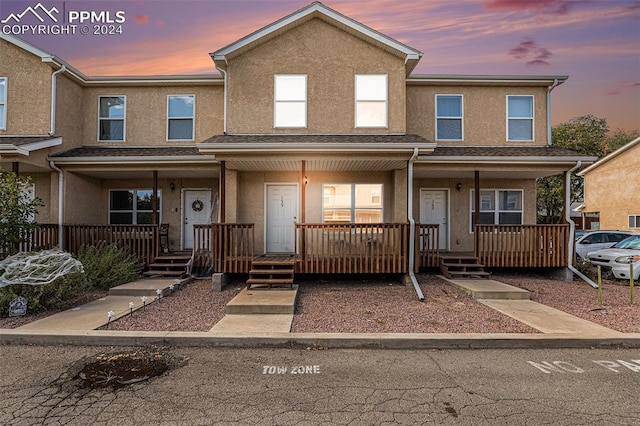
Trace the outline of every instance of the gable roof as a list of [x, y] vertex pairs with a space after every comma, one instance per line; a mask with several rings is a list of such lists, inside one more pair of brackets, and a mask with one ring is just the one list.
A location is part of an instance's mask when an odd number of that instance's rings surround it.
[[632, 141], [601, 159], [585, 169], [581, 171], [576, 175], [582, 176], [603, 164], [623, 153], [631, 149], [636, 146], [640, 146], [640, 136]]
[[214, 52], [210, 54], [216, 65], [221, 66], [229, 59], [257, 45], [267, 41], [292, 28], [314, 18], [319, 18], [329, 22], [355, 36], [371, 43], [387, 51], [395, 54], [405, 59], [406, 70], [407, 76], [415, 68], [423, 53], [354, 20], [316, 1], [305, 7], [266, 26]]

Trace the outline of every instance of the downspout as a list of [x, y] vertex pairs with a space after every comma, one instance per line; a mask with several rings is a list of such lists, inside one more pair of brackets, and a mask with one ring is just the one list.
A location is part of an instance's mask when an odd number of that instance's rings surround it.
[[63, 251], [63, 194], [64, 176], [62, 170], [56, 166], [53, 160], [50, 160], [49, 163], [51, 168], [58, 173], [58, 247]]
[[66, 71], [66, 66], [63, 62], [60, 69], [56, 71], [52, 74], [51, 91], [51, 122], [49, 136], [53, 136], [55, 134], [56, 126], [56, 117], [57, 79], [57, 75], [62, 73]]
[[577, 275], [591, 286], [598, 289], [598, 285], [592, 280], [575, 268], [573, 264], [575, 241], [575, 222], [572, 221], [570, 217], [571, 194], [570, 190], [571, 176], [572, 172], [581, 167], [582, 162], [578, 161], [574, 167], [567, 172], [565, 179], [565, 188], [566, 198], [564, 202], [566, 206], [565, 211], [565, 220], [569, 223], [570, 227], [568, 259], [568, 269], [572, 272]]
[[[227, 97], [228, 79], [228, 75], [226, 70], [218, 66], [216, 62], [215, 66], [218, 71], [223, 75], [224, 84], [223, 93], [223, 134], [226, 135], [227, 133]], [[225, 62], [226, 64], [226, 59]]]
[[550, 95], [552, 90], [559, 85], [558, 79], [555, 79], [553, 84], [547, 88], [547, 144], [549, 147], [552, 143], [552, 138], [551, 117], [551, 100]]
[[420, 301], [424, 301], [425, 298], [418, 283], [414, 273], [415, 257], [415, 221], [413, 217], [413, 166], [418, 154], [418, 148], [415, 147], [412, 155], [408, 162], [407, 191], [407, 207], [408, 211], [407, 214], [410, 227], [409, 232], [409, 276]]

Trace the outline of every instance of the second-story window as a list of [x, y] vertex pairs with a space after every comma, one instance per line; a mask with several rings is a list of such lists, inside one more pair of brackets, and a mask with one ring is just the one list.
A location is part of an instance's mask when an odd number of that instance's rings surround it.
[[124, 141], [125, 139], [126, 100], [126, 96], [99, 96], [99, 114], [98, 141]]
[[442, 140], [459, 141], [463, 140], [463, 99], [462, 95], [436, 95], [436, 140]]
[[0, 130], [6, 130], [6, 123], [7, 105], [6, 107], [7, 99], [7, 78], [3, 77], [0, 77]]
[[194, 141], [195, 103], [195, 95], [168, 95], [167, 141]]
[[387, 101], [388, 97], [387, 82], [387, 75], [355, 75], [355, 127], [360, 128], [383, 127], [387, 127], [388, 123], [387, 116], [388, 116]]
[[307, 75], [274, 75], [274, 127], [279, 128], [305, 128], [307, 124], [306, 121], [307, 109], [306, 105], [307, 101]]
[[527, 95], [509, 95], [507, 98], [507, 141], [533, 141], [534, 129], [534, 103], [533, 96]]

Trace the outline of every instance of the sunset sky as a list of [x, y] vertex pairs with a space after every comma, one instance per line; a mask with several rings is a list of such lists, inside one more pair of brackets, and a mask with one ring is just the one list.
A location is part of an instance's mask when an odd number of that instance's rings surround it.
[[[370, 27], [423, 52], [424, 56], [415, 70], [415, 74], [447, 74], [570, 75], [569, 80], [552, 93], [553, 124], [564, 122], [573, 117], [590, 114], [606, 118], [612, 129], [640, 130], [640, 1], [626, 0], [571, 1], [567, 0], [365, 0], [325, 0], [324, 4]], [[61, 58], [87, 75], [139, 75], [216, 73], [209, 53], [309, 4], [311, 0], [195, 1], [76, 1], [40, 1], [49, 10], [55, 6], [60, 12], [79, 11], [125, 11], [126, 20], [122, 25], [122, 34], [106, 35], [45, 35], [19, 34], [21, 38]], [[0, 1], [0, 21], [12, 14], [20, 14], [28, 7], [36, 7], [38, 1]], [[27, 14], [19, 24], [39, 24], [35, 17]]]

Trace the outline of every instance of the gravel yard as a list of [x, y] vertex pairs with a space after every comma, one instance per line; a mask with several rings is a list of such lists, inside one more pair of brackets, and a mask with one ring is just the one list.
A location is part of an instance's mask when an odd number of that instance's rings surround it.
[[[292, 332], [351, 332], [374, 333], [390, 332], [407, 333], [533, 333], [537, 331], [477, 302], [461, 290], [432, 274], [418, 274], [418, 279], [425, 298], [424, 303], [418, 300], [413, 288], [404, 286], [396, 276], [297, 277], [299, 290]], [[640, 332], [640, 290], [633, 305], [629, 305], [629, 286], [621, 281], [604, 285], [604, 306], [599, 306], [597, 290], [580, 281], [566, 282], [533, 275], [497, 274], [492, 278], [505, 283], [530, 290], [532, 300], [622, 332]], [[224, 316], [224, 306], [236, 295], [243, 284], [242, 280], [233, 281], [220, 293], [211, 292], [211, 280], [197, 280], [171, 295], [149, 305], [145, 308], [110, 324], [109, 330], [154, 331], [207, 331]], [[48, 315], [40, 314], [17, 319], [11, 318], [0, 318], [0, 328], [12, 328]]]

